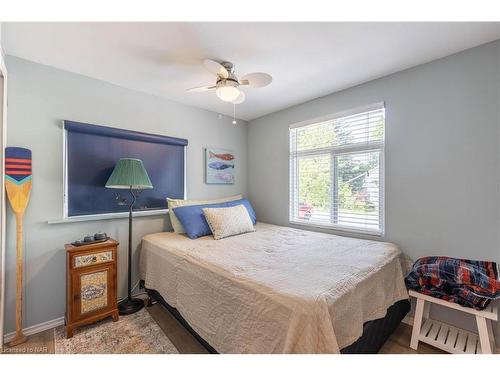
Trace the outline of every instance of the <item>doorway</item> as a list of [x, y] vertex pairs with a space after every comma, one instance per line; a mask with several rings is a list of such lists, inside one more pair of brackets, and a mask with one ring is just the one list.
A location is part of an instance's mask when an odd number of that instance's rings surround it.
[[6, 207], [5, 192], [4, 154], [6, 143], [6, 124], [7, 90], [6, 69], [1, 49], [0, 52], [0, 146], [1, 150], [0, 155], [0, 233], [0, 352], [4, 343], [4, 317], [5, 273], [5, 211]]

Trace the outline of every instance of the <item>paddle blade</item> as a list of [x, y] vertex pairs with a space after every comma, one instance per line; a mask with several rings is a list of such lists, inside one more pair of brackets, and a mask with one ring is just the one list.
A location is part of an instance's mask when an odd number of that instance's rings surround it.
[[210, 59], [204, 59], [203, 63], [206, 69], [216, 75], [225, 79], [229, 77], [229, 73], [225, 67], [218, 62], [215, 61]]
[[7, 147], [5, 151], [5, 180], [7, 196], [14, 212], [21, 213], [25, 210], [29, 201], [30, 193], [32, 185], [32, 159], [31, 150], [25, 148], [13, 147]]
[[216, 86], [202, 86], [198, 87], [194, 87], [186, 90], [188, 92], [203, 92], [212, 90], [216, 89]]

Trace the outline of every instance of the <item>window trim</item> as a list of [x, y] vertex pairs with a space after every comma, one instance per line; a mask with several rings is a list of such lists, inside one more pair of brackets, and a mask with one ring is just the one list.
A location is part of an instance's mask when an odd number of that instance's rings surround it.
[[385, 103], [384, 101], [375, 103], [369, 105], [361, 106], [352, 109], [340, 111], [317, 117], [294, 123], [289, 125], [289, 129], [292, 129], [301, 127], [305, 127], [310, 125], [314, 125], [319, 122], [328, 121], [357, 114], [364, 112], [381, 109], [385, 109]]
[[[301, 151], [292, 151], [291, 147], [290, 136], [291, 129], [302, 128], [322, 122], [336, 119], [374, 110], [385, 109], [385, 102], [377, 103], [348, 110], [292, 124], [289, 126], [288, 139], [288, 144], [289, 172], [288, 176], [289, 190], [289, 224], [306, 227], [339, 231], [341, 232], [381, 237], [385, 237], [385, 130], [386, 118], [384, 115], [384, 140], [367, 144], [359, 144], [343, 145], [332, 147], [326, 147], [318, 149]], [[294, 215], [297, 203], [294, 198], [292, 203], [292, 198], [298, 190], [296, 178], [292, 181], [292, 174], [297, 177], [297, 161], [299, 157], [308, 156], [313, 156], [323, 154], [329, 154], [332, 159], [336, 156], [357, 153], [368, 152], [371, 151], [379, 151], [379, 215], [380, 229], [376, 230], [372, 230], [347, 226], [336, 224], [330, 224], [312, 223], [295, 219]], [[336, 167], [331, 163], [332, 171]], [[333, 204], [331, 210], [336, 209]], [[295, 168], [295, 173], [291, 170]]]

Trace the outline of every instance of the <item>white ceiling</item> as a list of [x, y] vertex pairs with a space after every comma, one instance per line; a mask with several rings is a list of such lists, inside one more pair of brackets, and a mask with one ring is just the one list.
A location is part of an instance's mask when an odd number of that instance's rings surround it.
[[248, 120], [349, 87], [476, 46], [500, 38], [500, 23], [107, 23], [3, 23], [3, 43], [6, 53], [33, 61], [109, 82], [121, 86], [161, 96], [179, 102], [232, 116], [232, 104], [225, 103], [216, 98], [214, 92], [186, 93], [186, 89], [195, 86], [214, 83], [214, 77], [203, 68], [202, 60], [208, 57], [219, 61], [228, 60], [235, 64], [238, 76], [255, 71], [267, 72], [273, 76], [272, 85], [258, 89], [245, 88], [247, 101], [237, 106], [237, 117]]

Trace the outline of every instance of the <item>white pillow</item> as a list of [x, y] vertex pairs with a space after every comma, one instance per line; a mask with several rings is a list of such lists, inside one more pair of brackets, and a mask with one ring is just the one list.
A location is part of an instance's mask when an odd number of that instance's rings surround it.
[[204, 204], [220, 203], [243, 199], [242, 198], [242, 195], [237, 195], [233, 196], [216, 199], [208, 200], [193, 200], [175, 199], [167, 198], [167, 204], [168, 204], [170, 220], [175, 233], [183, 234], [186, 233], [181, 223], [176, 216], [174, 212], [173, 208], [183, 206], [199, 205]]
[[217, 240], [231, 236], [255, 231], [252, 221], [244, 204], [231, 207], [215, 208], [203, 208], [204, 215], [215, 239]]

